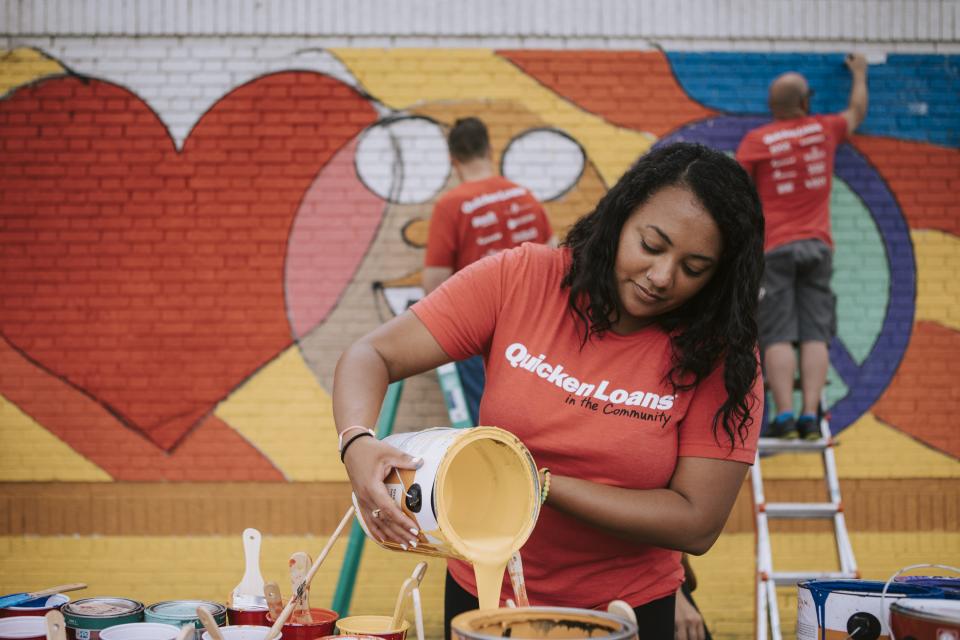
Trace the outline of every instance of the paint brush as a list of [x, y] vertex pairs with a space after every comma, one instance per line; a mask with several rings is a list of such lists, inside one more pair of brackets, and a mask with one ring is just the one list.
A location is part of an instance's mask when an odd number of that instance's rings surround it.
[[264, 582], [260, 569], [260, 551], [262, 536], [258, 529], [248, 528], [243, 531], [242, 537], [244, 550], [245, 570], [241, 580], [234, 589], [231, 595], [231, 606], [240, 609], [262, 606], [266, 603], [263, 596]]
[[412, 591], [416, 588], [418, 582], [413, 578], [407, 578], [402, 584], [397, 598], [389, 632], [398, 629], [402, 623], [403, 618], [405, 611], [405, 606], [407, 598], [411, 596]]
[[225, 640], [215, 620], [209, 610], [201, 606], [196, 609], [197, 615], [212, 640]]
[[71, 583], [41, 590], [35, 592], [10, 594], [0, 598], [0, 608], [5, 608], [14, 607], [34, 599], [66, 592], [88, 588], [85, 583]]
[[529, 607], [529, 602], [525, 586], [525, 581], [521, 556], [519, 551], [513, 553], [508, 563], [508, 572], [516, 601], [517, 607]]
[[282, 596], [277, 582], [267, 582], [264, 586], [264, 594], [267, 604], [270, 616], [275, 620], [279, 618], [283, 609]]
[[53, 609], [45, 614], [46, 624], [46, 636], [47, 640], [66, 640], [66, 635], [64, 618], [62, 614], [59, 610]]
[[[296, 592], [300, 584], [304, 582], [312, 564], [312, 560], [307, 552], [300, 551], [292, 554], [289, 560], [290, 579], [293, 591]], [[295, 623], [300, 624], [310, 624], [312, 619], [309, 602], [309, 594], [310, 588], [308, 583], [306, 587], [303, 591], [302, 595], [296, 598], [296, 604], [290, 619]]]
[[300, 584], [296, 592], [287, 604], [263, 640], [273, 640], [280, 636], [280, 631], [292, 612], [298, 598], [310, 583], [341, 533], [354, 516], [355, 508], [351, 505], [327, 542], [325, 546], [311, 567], [303, 583]]

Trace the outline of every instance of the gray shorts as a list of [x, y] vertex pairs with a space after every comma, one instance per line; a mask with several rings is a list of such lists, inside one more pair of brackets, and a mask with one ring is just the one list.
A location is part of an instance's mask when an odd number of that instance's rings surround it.
[[792, 242], [774, 249], [765, 255], [765, 268], [761, 285], [758, 316], [760, 343], [762, 348], [781, 342], [796, 343], [810, 341], [829, 342], [836, 333], [836, 298], [830, 288], [832, 269], [832, 250], [823, 241], [811, 239]]

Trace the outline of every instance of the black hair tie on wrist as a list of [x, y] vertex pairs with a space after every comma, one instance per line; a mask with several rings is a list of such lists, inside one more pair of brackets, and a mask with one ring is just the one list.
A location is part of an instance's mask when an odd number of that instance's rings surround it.
[[344, 457], [347, 450], [355, 441], [363, 437], [374, 437], [371, 433], [365, 431], [358, 434], [349, 440], [345, 444], [340, 452], [340, 457], [342, 464], [344, 461]]

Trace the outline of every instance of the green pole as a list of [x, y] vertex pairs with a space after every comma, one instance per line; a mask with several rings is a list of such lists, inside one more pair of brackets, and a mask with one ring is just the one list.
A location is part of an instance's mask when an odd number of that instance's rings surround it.
[[[331, 607], [343, 618], [348, 615], [360, 561], [366, 536], [358, 522], [354, 521], [338, 579]], [[376, 432], [379, 439], [389, 436], [392, 432], [404, 383], [402, 379], [389, 385], [377, 423]]]

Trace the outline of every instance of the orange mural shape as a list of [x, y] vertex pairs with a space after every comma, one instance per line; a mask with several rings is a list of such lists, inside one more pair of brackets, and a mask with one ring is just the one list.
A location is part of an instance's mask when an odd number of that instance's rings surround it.
[[601, 117], [614, 124], [630, 129], [649, 132], [661, 137], [681, 126], [716, 115], [716, 111], [705, 108], [688, 96], [675, 77], [666, 55], [661, 52], [500, 50], [498, 54], [547, 87], [582, 108]]
[[886, 423], [896, 427], [928, 445], [956, 457], [960, 457], [960, 432], [956, 425], [956, 416], [960, 414], [960, 394], [955, 383], [960, 377], [960, 333], [930, 322], [919, 322], [915, 325], [910, 343], [895, 377], [880, 400], [873, 406], [873, 413]]
[[206, 481], [211, 480], [256, 481], [283, 481], [283, 474], [255, 448], [215, 416], [206, 416], [172, 452], [163, 451], [140, 433], [125, 427], [119, 420], [93, 398], [40, 368], [0, 338], [0, 385], [3, 395], [36, 421], [118, 481]]
[[895, 196], [911, 229], [934, 229], [960, 236], [960, 203], [955, 195], [960, 186], [960, 151], [930, 144], [872, 136], [858, 135], [854, 140], [855, 145], [876, 168]]

